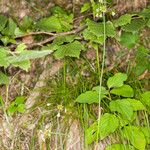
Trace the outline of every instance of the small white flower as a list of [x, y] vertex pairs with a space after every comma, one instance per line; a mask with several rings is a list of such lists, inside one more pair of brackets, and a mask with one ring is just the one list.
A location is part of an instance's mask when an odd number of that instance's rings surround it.
[[113, 11], [111, 13], [112, 16], [115, 16], [116, 13]]
[[60, 118], [60, 111], [57, 115], [58, 118]]
[[50, 106], [52, 104], [48, 103], [47, 102], [47, 106]]

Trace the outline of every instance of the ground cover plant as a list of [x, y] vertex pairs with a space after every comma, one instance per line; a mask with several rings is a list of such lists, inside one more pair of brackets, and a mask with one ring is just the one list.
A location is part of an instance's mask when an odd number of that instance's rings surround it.
[[64, 9], [59, 6], [55, 6], [50, 9], [49, 15], [37, 20], [35, 20], [28, 16], [23, 17], [21, 21], [19, 19], [0, 14], [0, 83], [1, 87], [0, 104], [1, 123], [0, 132], [0, 149], [62, 149], [72, 149], [127, 150], [146, 150], [150, 149], [150, 128], [149, 124], [150, 102], [149, 79], [150, 61], [150, 35], [150, 6], [148, 5], [143, 9], [138, 12], [130, 12], [120, 15], [116, 13], [111, 0], [106, 1], [102, 0], [97, 1], [91, 0], [83, 3], [80, 9], [80, 16], [76, 17], [74, 11]]

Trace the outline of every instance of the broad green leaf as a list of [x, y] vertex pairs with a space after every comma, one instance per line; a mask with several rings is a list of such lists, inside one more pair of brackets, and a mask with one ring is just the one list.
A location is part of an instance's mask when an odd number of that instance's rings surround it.
[[16, 49], [17, 52], [21, 52], [27, 48], [27, 46], [23, 43], [22, 43], [18, 45]]
[[127, 145], [121, 144], [113, 144], [108, 146], [107, 146], [105, 150], [134, 150], [136, 149], [132, 146], [125, 144]]
[[139, 15], [144, 17], [145, 18], [149, 18], [150, 20], [150, 6], [148, 7], [143, 9], [142, 12], [139, 13]]
[[91, 42], [100, 43], [98, 44], [103, 44], [104, 40], [104, 35], [97, 37], [96, 35], [89, 31], [89, 29], [85, 29], [83, 32], [83, 36], [85, 39], [86, 40], [90, 40]]
[[149, 53], [149, 49], [143, 46], [141, 46], [137, 49], [136, 54], [136, 65], [134, 69], [136, 70], [134, 71], [137, 76], [141, 75], [146, 69], [150, 70], [150, 66], [149, 63], [150, 65]]
[[24, 113], [25, 111], [25, 104], [19, 104], [17, 108], [17, 111], [21, 113]]
[[[99, 137], [101, 140], [105, 138], [111, 134], [111, 133], [115, 132], [119, 125], [119, 123], [117, 117], [115, 115], [107, 113], [106, 113], [102, 116], [101, 117], [100, 123], [99, 126], [100, 124], [99, 129]], [[85, 132], [85, 139], [87, 144], [91, 144], [94, 140], [95, 142], [97, 137], [98, 131], [98, 122], [94, 122]]]
[[64, 58], [66, 56], [79, 58], [80, 52], [81, 50], [85, 50], [84, 49], [83, 43], [82, 45], [79, 41], [74, 41], [74, 42], [59, 46], [55, 53], [54, 54], [56, 58]]
[[119, 121], [119, 127], [121, 127], [121, 128], [131, 123], [132, 120], [128, 120], [127, 118], [122, 115], [119, 115], [118, 113], [117, 117]]
[[121, 100], [128, 101], [129, 102], [135, 112], [136, 111], [141, 110], [145, 110], [146, 109], [142, 103], [138, 100], [127, 98], [128, 99], [123, 99]]
[[8, 43], [11, 43], [16, 44], [16, 40], [12, 38], [10, 38], [7, 36], [2, 36], [0, 39], [3, 43], [5, 47], [6, 46], [7, 46]]
[[28, 29], [32, 28], [33, 25], [33, 21], [30, 17], [26, 16], [25, 16], [21, 22], [20, 28], [22, 29], [20, 30], [26, 31]]
[[128, 14], [124, 14], [126, 15], [123, 15], [119, 18], [113, 21], [114, 26], [116, 27], [125, 25], [131, 22], [132, 15]]
[[81, 103], [89, 103], [87, 104], [98, 103], [99, 101], [99, 96], [97, 92], [95, 91], [88, 91], [86, 92], [81, 94], [77, 97], [76, 102]]
[[0, 65], [1, 67], [5, 67], [5, 68], [9, 66], [9, 63], [7, 59], [7, 55], [9, 54], [7, 50], [3, 48], [0, 48]]
[[119, 95], [117, 96], [129, 97], [133, 97], [134, 96], [134, 92], [132, 87], [128, 85], [123, 84], [125, 85], [122, 86], [117, 88], [112, 89], [110, 92], [112, 94]]
[[140, 99], [142, 103], [150, 108], [150, 91], [148, 91], [142, 94], [141, 95], [141, 99]]
[[115, 29], [112, 22], [111, 21], [107, 21], [106, 24], [106, 36], [111, 37], [115, 37], [116, 34]]
[[4, 16], [2, 15], [0, 15], [0, 31], [2, 31], [5, 27], [8, 19]]
[[59, 32], [62, 31], [62, 27], [59, 20], [56, 16], [52, 16], [50, 17], [41, 19], [40, 21], [36, 23], [36, 27], [41, 30], [52, 32], [57, 31]]
[[146, 142], [146, 141], [145, 137], [143, 133], [140, 129], [141, 128], [139, 128], [135, 126], [126, 126], [122, 131], [125, 138], [129, 140], [130, 142], [136, 149], [141, 150], [145, 150]]
[[87, 2], [85, 3], [84, 4], [81, 8], [81, 12], [80, 10], [81, 13], [85, 12], [90, 9], [91, 5], [91, 4]]
[[8, 60], [11, 60], [8, 62], [12, 63], [16, 63], [31, 59], [33, 59], [40, 58], [52, 53], [52, 51], [48, 50], [37, 51], [33, 50], [27, 50], [29, 51], [24, 51], [22, 52], [18, 55], [8, 57]]
[[148, 144], [150, 144], [150, 128], [148, 127], [142, 127], [140, 128], [143, 133], [145, 137], [147, 145]]
[[128, 48], [133, 48], [138, 41], [139, 39], [139, 35], [136, 33], [126, 32], [122, 32], [120, 39], [120, 43], [124, 46]]
[[[102, 86], [101, 88], [101, 92], [103, 96], [108, 94], [108, 92], [105, 87]], [[99, 95], [100, 87], [101, 86], [96, 86], [95, 88], [94, 86], [92, 90], [96, 91]]]
[[30, 65], [31, 65], [29, 60], [24, 60], [26, 61], [16, 62], [12, 63], [13, 66], [18, 67], [26, 71], [28, 71], [29, 67], [30, 69]]
[[25, 101], [25, 97], [21, 96], [18, 96], [17, 98], [16, 96], [15, 103], [16, 104], [18, 105], [24, 103]]
[[127, 79], [127, 75], [123, 73], [116, 73], [114, 76], [109, 78], [107, 82], [107, 84], [108, 88], [119, 87], [123, 86], [124, 81], [128, 80]]
[[138, 19], [133, 19], [130, 24], [128, 24], [122, 27], [123, 30], [127, 32], [136, 32], [143, 28], [144, 28], [145, 24], [145, 20], [140, 18]]
[[17, 110], [17, 105], [15, 105], [15, 102], [12, 102], [8, 108], [7, 110], [10, 115], [13, 115]]
[[114, 101], [111, 101], [109, 104], [110, 110], [115, 112], [115, 111], [123, 115], [123, 117], [124, 117], [129, 120], [131, 120], [133, 116], [133, 109], [131, 105], [128, 101], [122, 100], [118, 100]]
[[15, 34], [15, 29], [17, 28], [17, 24], [10, 18], [9, 18], [7, 27], [2, 31], [2, 34], [9, 36], [14, 36]]
[[101, 140], [108, 136], [112, 133], [115, 132], [119, 125], [119, 122], [116, 116], [112, 114], [106, 113], [101, 117], [100, 122], [100, 138]]
[[9, 79], [7, 75], [1, 72], [0, 73], [0, 85], [3, 84], [4, 84], [8, 85], [9, 83]]

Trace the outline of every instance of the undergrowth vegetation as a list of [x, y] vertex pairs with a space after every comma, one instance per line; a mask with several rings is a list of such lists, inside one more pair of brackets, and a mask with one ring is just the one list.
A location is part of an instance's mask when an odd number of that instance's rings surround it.
[[[82, 17], [74, 18], [73, 12], [68, 12], [57, 6], [52, 8], [49, 16], [36, 21], [27, 16], [20, 20], [9, 18], [1, 14], [0, 17], [0, 65], [1, 69], [0, 74], [0, 85], [6, 86], [6, 92], [4, 97], [0, 96], [0, 108], [8, 124], [10, 124], [10, 120], [17, 115], [23, 116], [24, 114], [32, 112], [39, 107], [43, 110], [39, 123], [37, 127], [40, 129], [45, 122], [53, 122], [53, 129], [56, 130], [56, 125], [69, 124], [70, 120], [79, 120], [84, 134], [83, 140], [85, 150], [95, 144], [105, 140], [110, 142], [105, 146], [105, 150], [146, 150], [150, 149], [150, 128], [149, 124], [150, 102], [150, 93], [148, 85], [149, 80], [150, 60], [149, 46], [150, 36], [145, 33], [150, 33], [150, 8], [149, 6], [138, 13], [128, 13], [116, 18], [115, 10], [110, 7], [111, 5], [110, 1], [106, 2], [102, 0], [98, 2], [92, 0], [84, 4], [81, 9]], [[14, 100], [9, 98], [9, 88], [11, 85], [11, 75], [7, 74], [7, 69], [11, 67], [27, 72], [31, 70], [31, 60], [36, 60], [39, 58], [50, 57], [50, 54], [56, 61], [63, 60], [63, 68], [59, 70], [58, 74], [46, 80], [46, 86], [39, 89], [41, 95], [28, 111], [26, 105], [28, 94], [23, 95], [19, 93]], [[59, 142], [61, 149], [65, 149], [64, 138], [66, 130], [62, 129], [59, 135]], [[55, 134], [52, 130], [44, 137], [50, 144], [51, 136]], [[112, 58], [115, 54], [115, 58], [107, 64], [108, 57]], [[33, 141], [29, 145], [34, 147], [34, 141], [37, 139], [33, 137]], [[92, 53], [88, 58], [87, 54], [89, 51]], [[26, 41], [24, 38], [31, 37]], [[75, 21], [82, 18], [79, 22]]]

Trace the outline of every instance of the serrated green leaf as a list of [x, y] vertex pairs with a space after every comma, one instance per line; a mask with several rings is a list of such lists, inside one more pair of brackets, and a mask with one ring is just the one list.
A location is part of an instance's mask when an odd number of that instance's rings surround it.
[[9, 83], [9, 79], [7, 75], [1, 72], [0, 73], [0, 85], [3, 84], [4, 84], [8, 85]]
[[23, 43], [22, 43], [18, 45], [16, 49], [17, 52], [21, 52], [27, 48], [27, 46]]
[[[97, 23], [88, 19], [87, 21], [88, 29], [89, 31], [98, 37], [104, 36], [104, 24], [102, 23]], [[113, 22], [108, 21], [108, 23], [107, 21], [105, 25], [106, 31], [105, 29], [106, 33], [105, 32], [106, 36], [110, 37], [114, 37], [115, 35], [115, 29], [112, 23]]]
[[150, 108], [150, 91], [148, 91], [142, 94], [141, 95], [141, 99], [140, 100], [142, 103]]
[[81, 13], [85, 12], [90, 9], [91, 6], [89, 2], [88, 2], [84, 3], [84, 4], [81, 8], [81, 12], [80, 10]]
[[124, 81], [128, 80], [127, 79], [127, 75], [123, 73], [116, 73], [114, 76], [109, 78], [107, 82], [107, 84], [108, 88], [119, 87], [123, 86]]
[[109, 106], [111, 111], [115, 111], [123, 115], [126, 119], [131, 120], [133, 116], [133, 109], [130, 103], [130, 102], [123, 100], [118, 100], [114, 101], [111, 101], [109, 104]]
[[31, 65], [29, 60], [24, 60], [26, 61], [16, 62], [12, 63], [13, 66], [18, 67], [26, 71], [28, 71], [29, 67], [30, 69], [30, 65]]
[[15, 34], [15, 29], [17, 28], [17, 24], [10, 18], [9, 18], [7, 27], [2, 31], [2, 34], [5, 35], [10, 36], [14, 36]]
[[100, 122], [100, 138], [101, 140], [108, 136], [112, 133], [115, 132], [119, 125], [119, 122], [116, 116], [112, 114], [106, 113], [101, 117]]
[[145, 25], [145, 20], [144, 20], [140, 18], [141, 19], [133, 19], [130, 24], [128, 24], [122, 27], [123, 30], [127, 32], [136, 32], [143, 28]]
[[145, 110], [146, 109], [142, 103], [138, 100], [127, 98], [128, 99], [123, 99], [121, 100], [128, 101], [129, 102], [135, 112], [136, 111], [141, 110]]
[[24, 51], [20, 53], [17, 55], [13, 56], [9, 56], [8, 59], [10, 63], [15, 63], [22, 62], [27, 60], [32, 59], [40, 58], [52, 53], [52, 51], [48, 50], [37, 51], [31, 50], [27, 50], [29, 51]]
[[134, 96], [134, 92], [131, 86], [127, 85], [123, 85], [122, 87], [115, 88], [110, 91], [111, 94], [115, 94], [116, 95], [126, 97], [133, 97]]
[[113, 144], [108, 146], [107, 146], [105, 150], [134, 150], [136, 149], [132, 146], [125, 144], [126, 145], [122, 144]]
[[147, 145], [148, 144], [150, 144], [150, 128], [148, 127], [142, 127], [140, 128], [143, 133], [145, 137]]
[[140, 131], [140, 129], [138, 127], [134, 126], [126, 126], [122, 131], [125, 138], [129, 140], [133, 146], [139, 150], [145, 150], [146, 142], [145, 136], [144, 135], [142, 131]]
[[26, 31], [28, 29], [32, 28], [33, 24], [33, 20], [30, 18], [31, 17], [25, 16], [21, 22], [20, 26], [21, 30]]
[[64, 58], [66, 56], [79, 58], [80, 52], [81, 50], [85, 50], [84, 49], [83, 43], [82, 45], [79, 41], [74, 41], [74, 42], [63, 45], [60, 45], [54, 54], [56, 58]]
[[137, 43], [139, 39], [139, 37], [138, 33], [124, 32], [122, 32], [120, 39], [120, 43], [124, 46], [128, 48], [133, 48]]
[[1, 15], [0, 16], [0, 31], [2, 31], [5, 27], [8, 20], [5, 16]]
[[5, 67], [5, 68], [9, 66], [9, 63], [7, 59], [7, 55], [9, 54], [7, 50], [3, 48], [0, 48], [0, 65], [1, 67]]
[[77, 97], [76, 102], [81, 103], [89, 103], [87, 104], [98, 103], [99, 101], [99, 96], [97, 92], [95, 91], [88, 91], [86, 92], [81, 94]]
[[126, 15], [123, 15], [117, 19], [113, 21], [114, 26], [116, 27], [125, 25], [131, 22], [132, 15], [128, 14], [124, 14]]
[[[119, 125], [119, 123], [117, 117], [115, 115], [107, 113], [106, 113], [102, 116], [101, 117], [100, 123], [99, 126], [100, 124], [99, 128], [100, 126], [99, 130], [100, 129], [99, 137], [101, 140], [105, 138], [111, 134], [111, 133], [115, 132]], [[94, 141], [96, 141], [98, 129], [98, 123], [96, 122], [94, 122], [85, 132], [85, 139], [87, 144], [91, 144]]]

